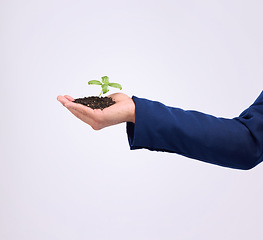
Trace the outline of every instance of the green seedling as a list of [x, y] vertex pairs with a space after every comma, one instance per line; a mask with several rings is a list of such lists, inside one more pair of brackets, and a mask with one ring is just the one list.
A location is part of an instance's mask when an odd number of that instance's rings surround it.
[[102, 90], [101, 91], [99, 95], [99, 97], [103, 94], [107, 93], [109, 91], [108, 87], [110, 86], [111, 87], [117, 88], [121, 90], [122, 90], [122, 86], [120, 84], [116, 83], [110, 83], [109, 81], [109, 77], [107, 76], [103, 76], [102, 79], [102, 81], [96, 80], [91, 80], [87, 83], [90, 85], [101, 85]]

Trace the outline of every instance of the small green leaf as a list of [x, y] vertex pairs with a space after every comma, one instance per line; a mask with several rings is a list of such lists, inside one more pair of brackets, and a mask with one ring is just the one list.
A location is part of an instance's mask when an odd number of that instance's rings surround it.
[[111, 87], [118, 88], [121, 90], [122, 90], [122, 86], [120, 84], [116, 83], [109, 83], [110, 88]]
[[102, 79], [102, 83], [109, 84], [109, 77], [107, 76], [103, 76]]
[[110, 85], [106, 84], [103, 84], [102, 87], [103, 94], [107, 93], [109, 91], [108, 86]]
[[109, 78], [108, 76], [104, 76], [100, 78], [102, 79], [102, 81], [96, 80], [91, 80], [87, 83], [90, 85], [100, 85], [101, 87], [101, 91], [99, 95], [99, 97], [103, 94], [107, 93], [109, 90], [109, 86], [112, 87], [117, 88], [121, 90], [122, 90], [122, 86], [120, 84], [116, 83], [111, 83], [109, 82]]
[[90, 85], [102, 85], [102, 83], [100, 81], [96, 80], [91, 80], [87, 83]]

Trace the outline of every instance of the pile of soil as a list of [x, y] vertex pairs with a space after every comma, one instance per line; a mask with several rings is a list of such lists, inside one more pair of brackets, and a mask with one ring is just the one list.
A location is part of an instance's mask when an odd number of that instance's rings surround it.
[[108, 107], [116, 103], [111, 97], [102, 97], [90, 96], [92, 97], [87, 97], [75, 99], [73, 102], [77, 103], [82, 104], [93, 109], [99, 109], [103, 110], [103, 109]]

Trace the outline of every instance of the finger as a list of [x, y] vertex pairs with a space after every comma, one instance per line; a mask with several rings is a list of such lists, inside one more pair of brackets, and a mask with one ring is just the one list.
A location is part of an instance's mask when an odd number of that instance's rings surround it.
[[68, 110], [78, 118], [82, 120], [84, 119], [84, 117], [83, 113], [79, 112], [81, 111], [76, 111], [75, 109], [71, 108], [67, 108]]
[[78, 118], [84, 122], [90, 125], [91, 125], [92, 121], [89, 117], [81, 112], [71, 108], [68, 108], [69, 111]]
[[57, 95], [57, 99], [64, 107], [66, 103], [70, 101], [63, 96], [59, 95], [58, 97]]
[[122, 93], [115, 93], [110, 95], [107, 97], [111, 97], [115, 102], [119, 102], [125, 100], [129, 98], [128, 96]]
[[70, 101], [74, 101], [75, 99], [72, 97], [68, 95], [64, 95], [64, 97]]
[[78, 111], [82, 113], [82, 114], [91, 115], [94, 113], [94, 110], [89, 107], [83, 105], [78, 103], [73, 103], [75, 102], [68, 101], [65, 105], [65, 107], [72, 109], [75, 109], [73, 110]]
[[116, 93], [114, 93], [109, 95], [106, 97], [113, 98], [111, 99], [116, 100], [117, 97], [118, 99], [118, 94]]

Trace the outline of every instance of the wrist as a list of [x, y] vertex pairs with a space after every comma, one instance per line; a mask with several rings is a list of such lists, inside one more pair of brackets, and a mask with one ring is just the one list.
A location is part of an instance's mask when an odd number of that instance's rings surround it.
[[131, 98], [129, 102], [130, 102], [129, 105], [129, 109], [128, 113], [129, 111], [127, 122], [130, 122], [135, 123], [135, 104], [132, 98]]

